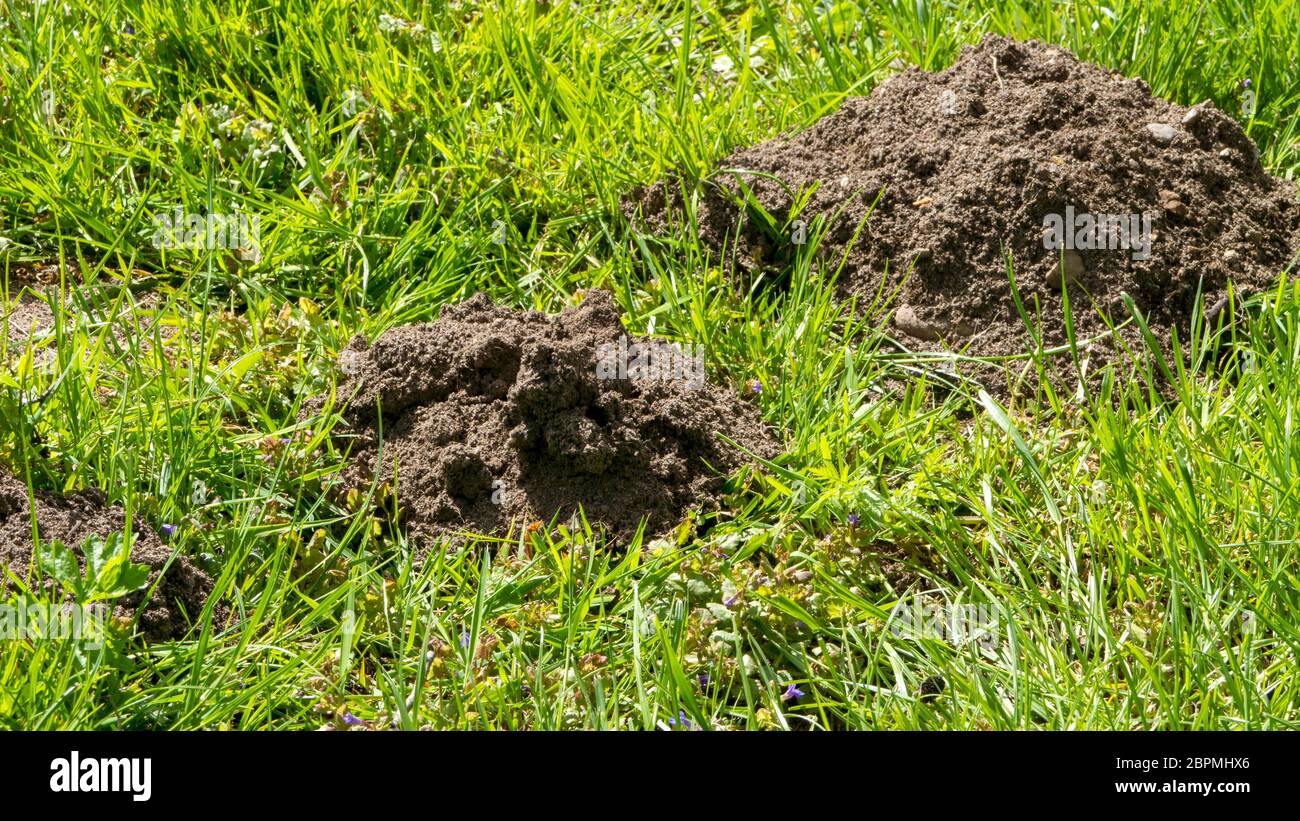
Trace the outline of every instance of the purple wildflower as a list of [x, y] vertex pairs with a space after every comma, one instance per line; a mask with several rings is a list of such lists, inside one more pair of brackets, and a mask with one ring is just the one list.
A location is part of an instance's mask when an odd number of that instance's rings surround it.
[[736, 602], [739, 596], [739, 592], [729, 597], [723, 601], [724, 606], [729, 608], [733, 606]]
[[170, 538], [176, 534], [178, 530], [177, 525], [164, 523], [161, 528], [162, 534], [166, 537]]
[[133, 24], [128, 22], [125, 26], [124, 31], [125, 35], [135, 35], [135, 30]]
[[847, 520], [850, 527], [856, 527], [859, 525], [860, 519], [857, 514], [852, 513], [848, 515]]
[[692, 723], [687, 717], [684, 710], [679, 710], [679, 716], [676, 718], [670, 718], [667, 720], [667, 724], [674, 727], [679, 726], [685, 729], [689, 729], [692, 725]]
[[764, 386], [761, 380], [756, 379], [751, 382], [750, 389], [753, 394], [760, 394], [762, 391]]
[[464, 631], [460, 638], [460, 644], [461, 648], [468, 648], [470, 643], [470, 634], [468, 631]]
[[700, 673], [697, 678], [701, 688], [705, 688], [709, 685], [710, 681], [710, 675], [707, 673]]
[[364, 726], [365, 722], [350, 712], [345, 712], [342, 718], [343, 723], [349, 726]]
[[801, 698], [805, 696], [804, 692], [797, 688], [795, 684], [791, 683], [782, 695], [782, 700], [786, 702], [796, 702]]

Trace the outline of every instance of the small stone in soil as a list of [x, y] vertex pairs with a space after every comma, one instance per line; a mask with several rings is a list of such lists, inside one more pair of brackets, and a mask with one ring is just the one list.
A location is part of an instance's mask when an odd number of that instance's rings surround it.
[[919, 318], [912, 307], [908, 305], [901, 305], [895, 313], [894, 320], [896, 327], [908, 335], [923, 341], [935, 341], [939, 339], [940, 335], [935, 327]]
[[1227, 305], [1229, 298], [1225, 295], [1218, 300], [1206, 311], [1205, 315], [1207, 322], [1212, 323]]
[[1084, 271], [1084, 265], [1082, 257], [1077, 251], [1068, 250], [1063, 253], [1062, 263], [1050, 270], [1045, 279], [1045, 283], [1054, 290], [1059, 290], [1062, 284], [1062, 274], [1064, 273], [1066, 283], [1074, 284]]
[[1170, 190], [1161, 190], [1158, 195], [1161, 207], [1170, 213], [1176, 216], [1182, 217], [1187, 215], [1187, 208], [1181, 199], [1178, 193]]
[[1173, 126], [1162, 123], [1151, 123], [1146, 126], [1153, 139], [1160, 144], [1168, 145], [1173, 141], [1176, 135], [1176, 131]]

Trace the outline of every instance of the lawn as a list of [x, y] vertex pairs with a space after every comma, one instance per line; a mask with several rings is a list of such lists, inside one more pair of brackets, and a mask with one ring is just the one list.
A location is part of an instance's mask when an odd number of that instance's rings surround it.
[[[1300, 162], [1300, 5], [1282, 0], [1019, 2], [416, 2], [412, 0], [0, 0], [0, 297], [48, 302], [49, 330], [25, 339], [0, 326], [0, 465], [44, 490], [99, 489], [216, 580], [216, 592], [183, 640], [143, 643], [120, 623], [98, 649], [72, 641], [0, 641], [0, 727], [34, 729], [1287, 729], [1299, 724], [1300, 448], [1293, 430], [1300, 393], [1300, 289], [1287, 279], [1250, 301], [1254, 318], [1226, 359], [1192, 339], [1194, 369], [1141, 349], [1078, 392], [1036, 390], [1011, 401], [941, 384], [925, 360], [893, 348], [884, 305], [846, 314], [814, 242], [790, 262], [789, 289], [737, 288], [726, 264], [687, 228], [669, 241], [647, 241], [620, 214], [622, 196], [671, 172], [705, 176], [733, 149], [807, 126], [909, 64], [937, 71], [988, 31], [1058, 43], [1185, 106], [1211, 98], [1246, 127], [1272, 174], [1295, 179]], [[306, 406], [342, 379], [336, 358], [357, 333], [370, 339], [482, 292], [509, 306], [558, 312], [597, 287], [613, 292], [631, 332], [706, 346], [709, 379], [755, 400], [784, 454], [731, 484], [719, 525], [613, 544], [579, 519], [484, 536], [459, 549], [414, 544], [365, 499], [328, 492], [346, 457], [331, 433], [338, 417]], [[160, 219], [177, 214], [244, 214], [258, 242], [201, 251], [158, 240]], [[1027, 354], [1012, 367], [1041, 368], [1041, 354]], [[40, 586], [11, 571], [15, 588]]]

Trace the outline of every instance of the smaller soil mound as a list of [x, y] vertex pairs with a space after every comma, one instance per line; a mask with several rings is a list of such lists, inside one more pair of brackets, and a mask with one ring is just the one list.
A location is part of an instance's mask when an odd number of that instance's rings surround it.
[[[1098, 310], [1117, 322], [1129, 319], [1121, 294], [1129, 294], [1163, 343], [1175, 332], [1186, 342], [1199, 290], [1207, 307], [1217, 305], [1232, 279], [1241, 291], [1268, 288], [1293, 259], [1300, 236], [1300, 213], [1295, 186], [1264, 171], [1256, 147], [1234, 119], [1206, 102], [1188, 109], [1153, 96], [1147, 84], [1080, 61], [1063, 47], [991, 36], [965, 49], [950, 70], [934, 73], [908, 69], [800, 133], [746, 148], [719, 162], [724, 172], [703, 189], [698, 218], [702, 238], [720, 251], [728, 243], [740, 268], [763, 274], [793, 251], [792, 242], [736, 203], [742, 179], [764, 210], [784, 225], [801, 193], [812, 192], [800, 218], [824, 217], [829, 222], [821, 251], [831, 264], [847, 253], [841, 291], [867, 302], [902, 285], [892, 323], [899, 339], [918, 350], [960, 349], [980, 357], [1025, 353], [1030, 338], [1012, 296], [1006, 255], [1014, 257], [1017, 288], [1030, 313], [1039, 305], [1046, 347], [1066, 343], [1061, 284], [1067, 285], [1078, 337], [1102, 336], [1108, 330]], [[659, 234], [680, 221], [681, 184], [671, 180], [631, 192], [623, 207], [633, 222]], [[862, 234], [848, 248], [863, 218]]]
[[[357, 338], [340, 358], [347, 377], [338, 391], [348, 429], [338, 432], [356, 437], [341, 487], [366, 491], [377, 468], [383, 480], [395, 477], [402, 520], [414, 534], [431, 537], [469, 532], [490, 534], [533, 521], [570, 516], [581, 505], [590, 523], [604, 525], [616, 538], [630, 536], [644, 516], [649, 534], [660, 534], [680, 522], [692, 507], [715, 507], [726, 477], [749, 458], [718, 438], [721, 433], [767, 459], [778, 450], [755, 409], [732, 394], [703, 383], [702, 356], [662, 342], [627, 337], [611, 295], [595, 290], [579, 306], [555, 315], [497, 307], [484, 294], [444, 310], [438, 322], [393, 328], [370, 345]], [[311, 405], [318, 412], [325, 399], [319, 396]]]
[[[93, 536], [103, 538], [126, 531], [125, 511], [119, 506], [106, 505], [103, 494], [94, 489], [64, 496], [37, 490], [35, 494], [37, 529], [43, 544], [57, 539], [76, 554], [84, 572], [83, 544]], [[138, 626], [146, 640], [157, 641], [179, 638], [189, 629], [189, 620], [197, 618], [213, 589], [213, 581], [183, 556], [176, 556], [140, 614]], [[0, 472], [0, 563], [21, 578], [28, 578], [33, 554], [31, 511], [26, 483], [8, 473]], [[172, 553], [150, 529], [137, 526], [132, 535], [131, 561], [151, 568], [148, 585], [142, 590], [128, 595], [116, 602], [114, 614], [134, 618], [149, 590], [153, 588]], [[8, 589], [8, 582], [0, 575], [0, 592]]]

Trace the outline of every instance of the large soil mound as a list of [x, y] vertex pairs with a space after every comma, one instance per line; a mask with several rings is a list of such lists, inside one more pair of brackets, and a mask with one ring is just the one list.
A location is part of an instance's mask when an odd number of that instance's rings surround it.
[[[1207, 102], [1189, 109], [1152, 97], [1148, 85], [1081, 62], [1061, 47], [991, 36], [965, 49], [950, 70], [933, 74], [910, 68], [801, 133], [739, 151], [718, 164], [722, 170], [701, 197], [699, 220], [703, 237], [717, 249], [729, 247], [740, 266], [753, 269], [789, 253], [789, 238], [774, 236], [734, 203], [740, 177], [764, 208], [784, 224], [799, 193], [816, 188], [800, 218], [827, 217], [830, 228], [822, 250], [837, 263], [861, 220], [878, 200], [846, 262], [841, 288], [868, 301], [907, 278], [895, 307], [894, 325], [912, 349], [960, 348], [980, 356], [1025, 352], [1028, 334], [1013, 302], [1005, 254], [1013, 255], [1018, 288], [1031, 313], [1038, 302], [1047, 346], [1066, 342], [1060, 282], [1070, 282], [1071, 310], [1081, 337], [1106, 331], [1096, 308], [1121, 321], [1128, 316], [1120, 295], [1127, 291], [1163, 339], [1174, 329], [1186, 341], [1198, 286], [1208, 307], [1216, 304], [1232, 278], [1240, 289], [1256, 290], [1274, 282], [1295, 253], [1300, 222], [1294, 187], [1265, 173], [1254, 145], [1234, 120]], [[1149, 257], [1142, 260], [1141, 234], [1102, 233], [1102, 248], [1045, 248], [1045, 225], [1069, 215], [1151, 217]], [[640, 213], [651, 230], [663, 231], [681, 209], [680, 181], [670, 180], [633, 193], [623, 204], [630, 217]]]
[[401, 518], [411, 531], [424, 536], [501, 532], [508, 527], [572, 514], [580, 504], [589, 519], [626, 538], [646, 516], [648, 533], [660, 533], [680, 522], [691, 508], [715, 506], [726, 475], [746, 463], [747, 456], [718, 438], [721, 433], [765, 458], [778, 450], [755, 409], [730, 393], [704, 383], [699, 359], [690, 359], [691, 349], [626, 336], [611, 295], [593, 290], [579, 307], [554, 315], [497, 307], [484, 295], [445, 309], [437, 322], [391, 329], [369, 346], [356, 339], [341, 359], [348, 376], [338, 390], [353, 451], [341, 486], [366, 490], [378, 465], [384, 481], [396, 475]]
[[[108, 506], [98, 490], [87, 490], [64, 497], [39, 490], [35, 494], [37, 528], [42, 542], [57, 540], [76, 552], [84, 570], [84, 559], [80, 554], [81, 547], [92, 536], [104, 537], [125, 532], [125, 511], [120, 506]], [[147, 640], [166, 640], [181, 637], [201, 612], [213, 587], [213, 581], [183, 556], [176, 556], [140, 615], [138, 627]], [[6, 566], [19, 578], [27, 578], [33, 554], [31, 516], [27, 488], [24, 482], [5, 472], [0, 472], [0, 566]], [[137, 526], [133, 531], [131, 557], [133, 562], [146, 565], [152, 570], [146, 588], [117, 600], [115, 613], [132, 619], [148, 591], [153, 588], [172, 553], [149, 528]], [[0, 570], [0, 592], [8, 586]]]

